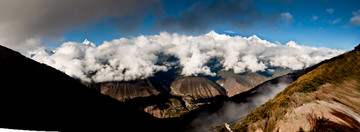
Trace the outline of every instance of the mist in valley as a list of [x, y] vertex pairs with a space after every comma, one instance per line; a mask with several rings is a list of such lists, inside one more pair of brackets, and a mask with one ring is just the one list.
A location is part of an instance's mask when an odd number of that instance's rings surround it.
[[194, 119], [188, 129], [189, 131], [194, 132], [206, 132], [211, 131], [212, 127], [224, 125], [224, 123], [228, 123], [231, 127], [236, 123], [240, 122], [246, 115], [252, 111], [257, 107], [263, 104], [269, 100], [275, 97], [277, 93], [281, 92], [283, 90], [289, 85], [292, 83], [292, 80], [288, 78], [281, 78], [279, 82], [275, 84], [272, 84], [268, 82], [263, 84], [258, 90], [258, 94], [257, 94], [246, 99], [247, 101], [248, 102], [241, 103], [237, 103], [230, 101], [224, 103], [223, 107], [218, 110], [218, 111], [214, 113], [210, 113], [206, 112], [201, 114], [196, 118]]

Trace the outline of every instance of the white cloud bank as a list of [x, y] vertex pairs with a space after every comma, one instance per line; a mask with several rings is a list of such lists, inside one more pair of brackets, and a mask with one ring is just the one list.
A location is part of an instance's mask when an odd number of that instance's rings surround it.
[[355, 26], [360, 26], [360, 10], [357, 11], [352, 13], [354, 16], [350, 19], [350, 23]]
[[319, 48], [303, 46], [297, 44], [292, 40], [285, 45], [275, 44], [261, 39], [256, 36], [247, 37], [236, 36], [232, 37], [227, 35], [218, 34], [213, 31], [209, 33], [198, 36], [188, 36], [163, 32], [158, 35], [150, 36], [141, 36], [129, 39], [123, 38], [106, 41], [99, 46], [87, 41], [85, 43], [67, 42], [52, 51], [47, 51], [43, 49], [36, 50], [29, 53], [34, 60], [50, 65], [60, 70], [73, 77], [86, 81], [91, 81], [98, 82], [109, 81], [132, 80], [140, 78], [146, 78], [159, 71], [166, 71], [171, 67], [167, 64], [159, 64], [159, 54], [163, 54], [172, 55], [179, 59], [178, 63], [182, 66], [182, 74], [188, 76], [201, 74], [208, 75], [215, 75], [206, 64], [210, 59], [215, 57], [219, 59], [225, 70], [233, 69], [237, 73], [248, 71], [263, 71], [270, 67], [279, 67], [290, 68], [294, 70], [301, 69], [316, 64], [323, 60], [331, 58], [345, 52], [346, 51], [326, 48]]

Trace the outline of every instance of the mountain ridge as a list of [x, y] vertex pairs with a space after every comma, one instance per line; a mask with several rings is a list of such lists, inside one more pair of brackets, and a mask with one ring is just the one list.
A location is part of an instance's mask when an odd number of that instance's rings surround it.
[[[299, 78], [272, 99], [256, 109], [245, 117], [242, 121], [236, 124], [232, 129], [235, 131], [282, 131], [286, 130], [297, 131], [321, 131], [325, 130], [330, 131], [360, 131], [360, 128], [355, 124], [359, 124], [359, 122], [354, 120], [360, 116], [356, 112], [360, 110], [360, 108], [352, 106], [358, 106], [360, 101], [358, 99], [360, 96], [360, 70], [359, 71], [360, 63], [360, 49], [358, 44], [354, 50], [350, 51], [319, 64], [319, 66]], [[287, 122], [292, 123], [292, 128], [287, 127]], [[294, 112], [297, 117], [291, 116], [290, 112]], [[292, 120], [301, 120], [302, 123], [297, 122]], [[300, 116], [301, 113], [307, 116]], [[311, 110], [304, 111], [305, 108]]]
[[[91, 83], [82, 81], [82, 83], [91, 88], [96, 89], [103, 94], [108, 95], [122, 102], [133, 102], [130, 100], [145, 101], [143, 102], [138, 102], [140, 108], [158, 118], [167, 118], [178, 117], [197, 108], [201, 105], [210, 103], [211, 98], [216, 98], [216, 96], [228, 96], [230, 97], [248, 90], [265, 81], [283, 74], [290, 71], [287, 69], [278, 68], [270, 73], [265, 72], [261, 73], [256, 73], [248, 72], [241, 74], [235, 74], [232, 70], [226, 71], [219, 71], [219, 76], [211, 77], [213, 76], [184, 76], [180, 75], [181, 68], [174, 68], [168, 71], [156, 73], [155, 76], [144, 79], [139, 79], [132, 81], [117, 81], [107, 82]], [[215, 60], [211, 68], [214, 69], [219, 69]], [[166, 100], [165, 102], [157, 99], [157, 95]], [[154, 101], [147, 101], [143, 98], [154, 99]], [[181, 105], [183, 101], [187, 105]], [[172, 57], [166, 56], [163, 58], [170, 58]], [[166, 103], [161, 105], [159, 102]], [[163, 98], [165, 94], [167, 98]], [[238, 86], [236, 87], [231, 87], [229, 86]]]

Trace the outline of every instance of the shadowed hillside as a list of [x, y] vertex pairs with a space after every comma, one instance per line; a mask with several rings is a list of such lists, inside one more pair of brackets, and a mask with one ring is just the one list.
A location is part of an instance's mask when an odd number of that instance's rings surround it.
[[0, 85], [0, 102], [1, 106], [0, 113], [0, 127], [5, 128], [35, 130], [97, 130], [127, 130], [131, 129], [131, 131], [154, 130], [161, 131], [162, 127], [156, 127], [161, 124], [159, 120], [131, 105], [119, 102], [118, 101], [100, 93], [93, 89], [89, 89], [76, 80], [59, 71], [44, 64], [40, 64], [17, 53], [7, 48], [0, 46]]

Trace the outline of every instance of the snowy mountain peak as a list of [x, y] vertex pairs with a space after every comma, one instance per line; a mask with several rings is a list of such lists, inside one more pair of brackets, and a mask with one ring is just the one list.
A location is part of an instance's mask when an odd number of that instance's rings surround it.
[[84, 44], [88, 45], [92, 43], [93, 42], [88, 41], [90, 40], [85, 39], [83, 42], [83, 44]]
[[208, 33], [204, 35], [209, 36], [215, 39], [216, 40], [225, 40], [231, 38], [230, 36], [223, 34], [219, 34], [217, 33], [213, 30]]
[[96, 47], [96, 44], [93, 43], [87, 39], [86, 38], [83, 42], [84, 45], [92, 47]]
[[220, 35], [213, 30], [208, 33], [204, 35], [210, 36], [213, 37], [219, 36], [217, 35]]
[[251, 36], [247, 39], [257, 41], [261, 40], [258, 36], [254, 35]]
[[252, 42], [264, 44], [267, 46], [271, 46], [269, 47], [273, 46], [277, 46], [278, 45], [268, 42], [270, 41], [263, 40], [257, 36], [255, 35], [253, 35], [249, 37], [246, 39]]

